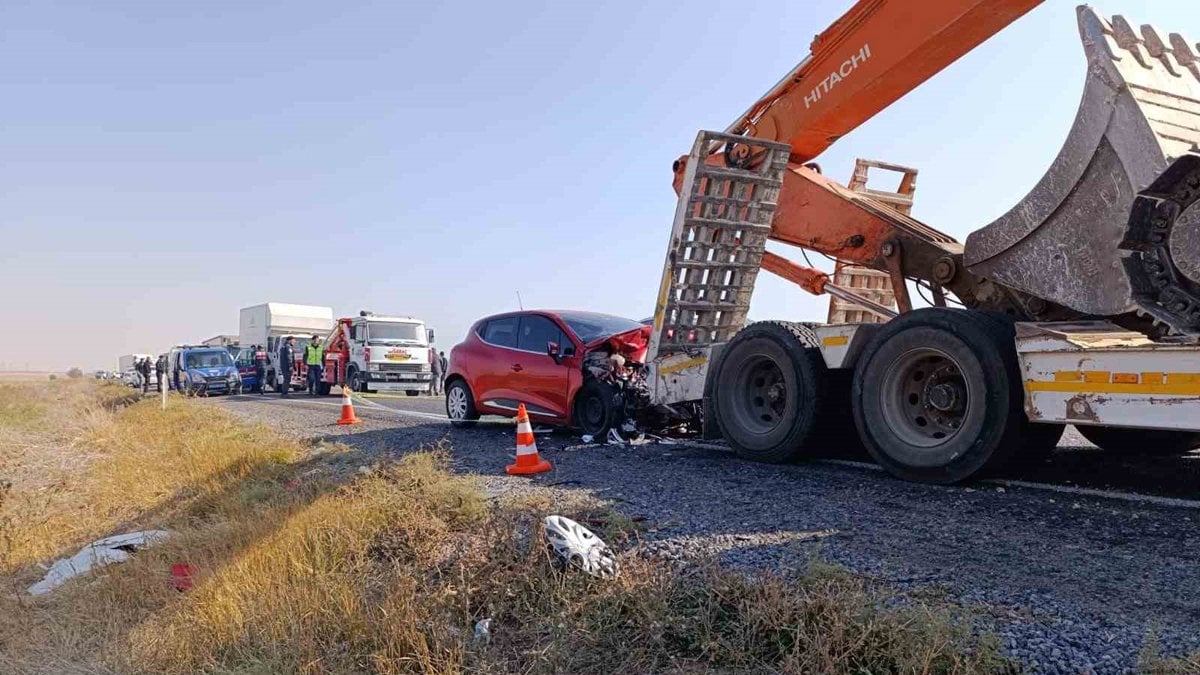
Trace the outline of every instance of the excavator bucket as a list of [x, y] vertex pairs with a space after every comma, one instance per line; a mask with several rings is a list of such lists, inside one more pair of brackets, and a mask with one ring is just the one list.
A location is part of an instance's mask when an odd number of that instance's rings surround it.
[[1081, 104], [1065, 145], [1033, 191], [1003, 216], [967, 237], [963, 259], [972, 273], [1085, 314], [1112, 317], [1137, 312], [1184, 334], [1200, 332], [1200, 177], [1200, 46], [1176, 33], [1166, 34], [1146, 24], [1136, 29], [1121, 15], [1106, 21], [1087, 5], [1078, 8], [1079, 29], [1089, 68]]

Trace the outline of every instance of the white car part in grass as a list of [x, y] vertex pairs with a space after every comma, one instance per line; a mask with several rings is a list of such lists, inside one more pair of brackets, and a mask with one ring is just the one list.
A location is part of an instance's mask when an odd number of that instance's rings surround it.
[[546, 537], [558, 556], [567, 564], [575, 566], [591, 575], [599, 577], [615, 577], [619, 571], [615, 556], [606, 544], [589, 530], [571, 519], [561, 516], [551, 515], [544, 519]]
[[138, 550], [165, 540], [169, 535], [168, 531], [152, 530], [112, 536], [91, 543], [69, 558], [60, 559], [53, 563], [44, 578], [27, 589], [31, 595], [42, 595], [62, 585], [71, 578], [88, 573], [93, 569], [113, 563], [125, 562]]

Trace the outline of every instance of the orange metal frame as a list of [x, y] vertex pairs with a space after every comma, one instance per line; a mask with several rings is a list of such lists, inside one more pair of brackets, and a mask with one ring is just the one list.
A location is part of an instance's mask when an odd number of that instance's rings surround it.
[[[899, 228], [896, 219], [866, 207], [847, 188], [821, 175], [818, 168], [805, 164], [858, 126], [1040, 4], [1043, 0], [861, 0], [813, 41], [810, 56], [743, 114], [727, 132], [791, 144], [791, 160], [782, 188], [770, 238], [826, 254], [852, 264], [889, 271], [886, 250], [895, 250], [897, 241], [902, 241], [907, 258], [897, 264], [903, 276], [930, 280], [932, 260], [942, 255], [961, 255], [961, 248], [952, 238], [907, 217]], [[799, 274], [800, 265], [771, 258], [764, 268], [798, 282], [809, 292], [820, 292], [820, 271]], [[675, 166], [675, 189], [679, 192], [686, 163], [685, 156]], [[736, 147], [726, 149], [734, 161], [743, 160]], [[726, 161], [723, 155], [714, 155], [709, 161]]]

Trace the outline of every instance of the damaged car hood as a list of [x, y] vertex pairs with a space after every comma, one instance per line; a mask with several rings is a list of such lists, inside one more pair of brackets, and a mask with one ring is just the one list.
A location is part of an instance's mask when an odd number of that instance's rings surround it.
[[644, 364], [652, 330], [651, 326], [641, 326], [641, 327], [595, 340], [585, 345], [585, 350], [590, 352], [602, 347], [606, 347], [614, 353], [619, 354], [631, 361]]

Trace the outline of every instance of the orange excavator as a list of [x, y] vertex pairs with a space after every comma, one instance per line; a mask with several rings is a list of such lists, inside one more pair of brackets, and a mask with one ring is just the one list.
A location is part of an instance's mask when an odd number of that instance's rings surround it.
[[[1025, 356], [1017, 335], [1051, 325], [1067, 335], [1072, 327], [1188, 350], [1200, 332], [1200, 45], [1145, 24], [1136, 29], [1120, 15], [1107, 21], [1087, 5], [1078, 8], [1078, 27], [1089, 68], [1082, 101], [1067, 140], [1045, 175], [1021, 203], [962, 242], [823, 175], [814, 160], [838, 139], [1040, 4], [1038, 0], [861, 0], [812, 42], [810, 54], [722, 132], [701, 132], [692, 150], [674, 163], [674, 186], [680, 197], [657, 300], [648, 367], [652, 402], [668, 407], [700, 402], [707, 426], [717, 429], [739, 453], [756, 460], [781, 461], [830, 439], [824, 422], [851, 408], [859, 437], [883, 467], [904, 478], [950, 483], [1054, 446], [1066, 422], [1088, 426], [1091, 440], [1114, 449], [1131, 443], [1117, 432], [1140, 426], [1164, 435], [1170, 448], [1200, 446], [1200, 429], [1178, 429], [1098, 415], [1088, 421], [1038, 410], [1021, 375], [1042, 362]], [[779, 322], [744, 325], [758, 269], [778, 275], [815, 294], [827, 293], [889, 319], [885, 324], [834, 326]], [[879, 270], [891, 277], [898, 313], [833, 283], [826, 273], [766, 250], [767, 240], [794, 245], [846, 264]], [[909, 289], [928, 290], [932, 308], [915, 309]]]

